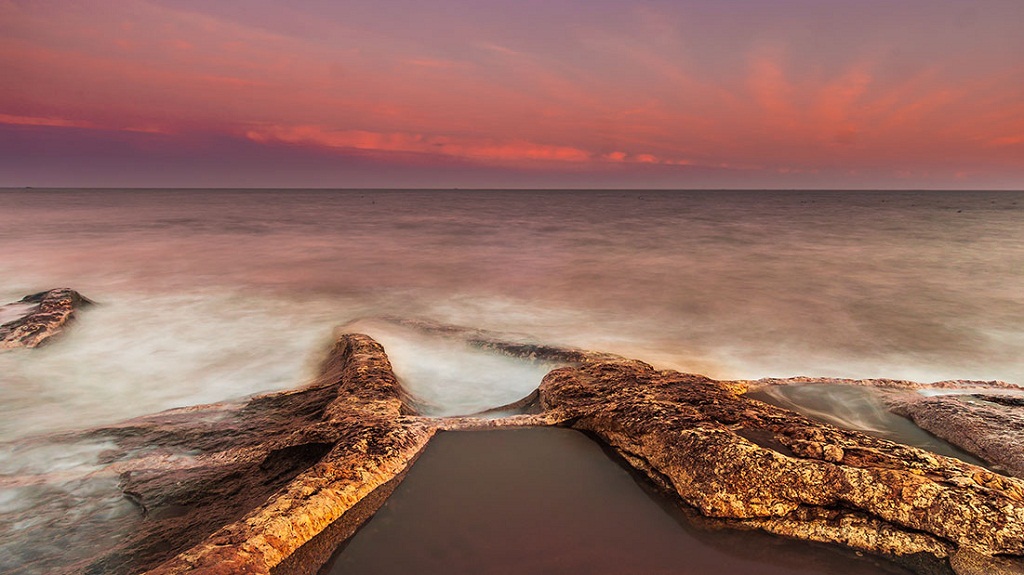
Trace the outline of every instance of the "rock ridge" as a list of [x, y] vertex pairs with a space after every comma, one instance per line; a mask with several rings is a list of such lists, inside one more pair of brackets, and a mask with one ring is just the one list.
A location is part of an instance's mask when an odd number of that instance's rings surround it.
[[[289, 575], [316, 572], [327, 541], [348, 536], [386, 498], [435, 433], [442, 430], [562, 424], [589, 433], [693, 513], [713, 524], [740, 529], [757, 529], [797, 539], [836, 544], [890, 558], [920, 574], [1024, 573], [1024, 481], [897, 443], [828, 425], [744, 396], [752, 382], [720, 381], [697, 375], [657, 369], [641, 361], [605, 354], [501, 339], [488, 332], [421, 323], [417, 327], [500, 353], [571, 364], [548, 372], [537, 391], [514, 404], [525, 412], [505, 418], [465, 417], [431, 418], [418, 416], [380, 344], [363, 334], [341, 334], [328, 352], [316, 381], [300, 389], [257, 396], [242, 404], [218, 404], [173, 410], [90, 431], [85, 439], [110, 441], [117, 447], [104, 455], [108, 469], [120, 475], [122, 492], [139, 507], [138, 529], [119, 546], [72, 567], [70, 572], [222, 575], [230, 573]], [[1018, 401], [981, 401], [986, 405], [1019, 410]], [[901, 381], [887, 387], [910, 388]]]

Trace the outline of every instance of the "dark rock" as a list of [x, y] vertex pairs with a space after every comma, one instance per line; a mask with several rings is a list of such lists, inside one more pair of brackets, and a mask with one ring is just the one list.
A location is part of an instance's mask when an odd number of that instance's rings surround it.
[[24, 297], [14, 305], [34, 304], [35, 308], [30, 308], [28, 314], [0, 325], [0, 349], [33, 348], [45, 344], [61, 334], [74, 319], [77, 311], [94, 303], [77, 292], [68, 288], [58, 288]]
[[434, 432], [433, 427], [408, 416], [407, 400], [380, 345], [364, 335], [342, 335], [327, 357], [320, 376], [309, 388], [257, 397], [242, 406], [216, 405], [173, 410], [90, 432], [89, 438], [113, 440], [119, 448], [106, 454], [110, 469], [121, 471], [123, 493], [138, 505], [145, 517], [136, 532], [121, 546], [80, 567], [86, 573], [132, 573], [154, 568], [154, 573], [265, 573], [336, 520], [365, 496], [402, 473]]

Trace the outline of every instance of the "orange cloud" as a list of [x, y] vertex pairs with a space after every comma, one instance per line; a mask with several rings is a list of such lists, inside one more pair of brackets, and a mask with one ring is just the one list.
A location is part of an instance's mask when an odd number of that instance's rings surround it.
[[989, 141], [990, 145], [999, 147], [1021, 145], [1019, 144], [1024, 144], [1024, 135], [1020, 136], [1010, 136], [998, 137]]
[[753, 55], [750, 64], [750, 74], [747, 82], [747, 86], [755, 101], [768, 116], [763, 120], [769, 124], [777, 124], [790, 127], [796, 126], [795, 118], [798, 114], [794, 101], [794, 88], [787, 79], [783, 68], [780, 50], [760, 50]]
[[157, 134], [162, 133], [167, 133], [167, 131], [158, 127], [152, 126], [103, 126], [90, 121], [62, 118], [46, 117], [24, 116], [4, 114], [0, 114], [0, 124], [30, 126], [59, 127], [65, 127], [102, 130], [136, 132]]
[[260, 143], [279, 142], [298, 144], [309, 144], [334, 148], [347, 148], [373, 151], [427, 153], [477, 160], [504, 162], [529, 161], [583, 162], [591, 159], [593, 155], [581, 149], [565, 146], [554, 146], [522, 141], [496, 142], [485, 140], [463, 139], [407, 133], [383, 133], [355, 130], [328, 130], [315, 126], [275, 126], [250, 129], [246, 133], [246, 138]]
[[621, 151], [602, 154], [571, 146], [551, 145], [519, 140], [500, 141], [496, 140], [397, 132], [378, 132], [359, 130], [333, 130], [313, 125], [293, 126], [260, 126], [245, 130], [245, 137], [251, 141], [264, 144], [281, 143], [354, 150], [432, 154], [493, 163], [556, 162], [580, 164], [586, 162], [603, 163], [658, 164], [676, 166], [698, 165], [693, 160], [680, 158], [664, 158], [648, 153], [631, 154]]
[[0, 124], [34, 126], [64, 127], [93, 128], [96, 126], [91, 122], [61, 118], [45, 117], [21, 116], [5, 114], [0, 114]]
[[844, 145], [855, 144], [858, 135], [863, 129], [859, 120], [863, 120], [862, 107], [862, 98], [866, 95], [873, 80], [865, 65], [854, 67], [838, 78], [824, 86], [819, 93], [816, 113], [820, 123], [819, 130], [822, 134], [821, 139], [827, 142]]

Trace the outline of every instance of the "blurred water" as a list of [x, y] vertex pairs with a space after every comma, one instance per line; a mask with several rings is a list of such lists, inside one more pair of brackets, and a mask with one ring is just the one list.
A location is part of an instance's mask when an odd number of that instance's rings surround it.
[[992, 467], [984, 461], [925, 431], [906, 418], [893, 414], [888, 410], [878, 389], [859, 386], [825, 384], [827, 385], [784, 385], [767, 387], [748, 393], [749, 397], [801, 413], [814, 419], [846, 428], [865, 432], [872, 435], [961, 460], [975, 465]]
[[20, 303], [11, 303], [9, 304], [0, 304], [0, 325], [19, 319], [38, 309], [38, 304]]
[[61, 428], [94, 425], [173, 406], [227, 399], [296, 385], [309, 378], [334, 326], [372, 315], [418, 317], [494, 330], [527, 333], [541, 341], [611, 351], [670, 367], [729, 379], [806, 374], [827, 377], [888, 377], [930, 381], [950, 378], [1024, 380], [1024, 194], [1004, 192], [807, 192], [405, 191], [11, 190], [0, 192], [0, 301], [7, 302], [46, 288], [68, 285], [99, 302], [61, 344], [29, 353], [0, 353], [0, 440]]
[[[71, 286], [96, 302], [61, 341], [41, 349], [0, 352], [0, 518], [4, 526], [3, 571], [45, 573], [75, 558], [61, 556], [67, 547], [86, 552], [129, 528], [133, 512], [90, 448], [41, 448], [27, 436], [91, 427], [173, 407], [241, 398], [255, 393], [298, 386], [311, 378], [336, 326], [372, 316], [410, 317], [527, 335], [540, 342], [615, 352], [663, 366], [730, 379], [807, 374], [824, 377], [886, 377], [918, 380], [993, 379], [1024, 383], [1024, 193], [934, 192], [774, 192], [98, 190], [0, 190], [0, 305], [48, 288]], [[536, 386], [547, 367], [487, 354], [380, 323], [363, 322], [354, 326], [380, 339], [391, 354], [398, 376], [434, 414], [468, 413], [518, 400]], [[89, 516], [74, 529], [62, 519], [69, 509]], [[15, 306], [2, 313], [5, 322], [27, 310]]]
[[542, 361], [532, 361], [475, 348], [462, 341], [449, 338], [426, 336], [420, 332], [383, 321], [368, 319], [346, 324], [341, 329], [347, 332], [370, 333], [386, 350], [394, 371], [406, 391], [410, 393], [420, 414], [434, 417], [478, 414], [486, 410], [507, 405], [524, 398], [537, 389], [546, 373], [561, 365]]

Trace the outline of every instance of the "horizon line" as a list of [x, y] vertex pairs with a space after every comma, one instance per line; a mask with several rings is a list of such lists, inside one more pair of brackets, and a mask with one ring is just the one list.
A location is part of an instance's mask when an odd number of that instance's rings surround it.
[[507, 188], [477, 187], [284, 187], [277, 186], [259, 187], [211, 186], [89, 186], [78, 187], [58, 186], [0, 186], [0, 192], [33, 190], [38, 191], [209, 191], [405, 191], [465, 191], [502, 192], [535, 191], [569, 192], [573, 191], [612, 192], [716, 192], [739, 191], [762, 192], [1011, 192], [1024, 192], [1024, 188], [1015, 189], [989, 188], [831, 188], [813, 187], [801, 188], [779, 187], [754, 188], [744, 187], [710, 188], [671, 188], [665, 187], [643, 188], [600, 188], [578, 187], [511, 187]]

